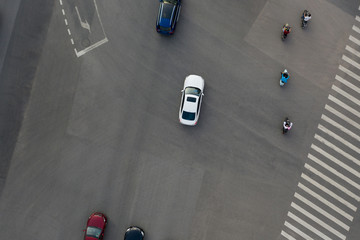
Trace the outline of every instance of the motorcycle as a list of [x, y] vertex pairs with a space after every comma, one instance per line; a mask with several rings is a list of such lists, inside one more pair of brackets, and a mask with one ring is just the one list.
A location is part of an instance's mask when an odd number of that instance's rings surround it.
[[311, 18], [311, 15], [309, 11], [308, 10], [304, 10], [302, 15], [301, 18], [301, 26], [303, 29], [307, 26], [308, 22]]
[[287, 38], [287, 36], [291, 31], [291, 26], [290, 28], [289, 24], [285, 24], [282, 29], [281, 37], [283, 41]]
[[290, 121], [288, 117], [286, 117], [283, 123], [282, 129], [282, 133], [284, 134], [288, 132], [292, 127], [293, 123]]
[[281, 87], [285, 85], [285, 82], [286, 84], [289, 78], [290, 77], [288, 72], [286, 68], [282, 73], [281, 71], [280, 85]]

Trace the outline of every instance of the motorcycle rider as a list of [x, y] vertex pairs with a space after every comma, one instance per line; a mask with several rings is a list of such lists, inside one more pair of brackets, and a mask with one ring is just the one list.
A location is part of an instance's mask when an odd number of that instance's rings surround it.
[[283, 86], [286, 82], [287, 84], [287, 81], [289, 78], [290, 77], [288, 72], [286, 68], [283, 72], [281, 72], [280, 86]]
[[286, 38], [289, 33], [291, 32], [291, 28], [287, 22], [283, 27], [282, 30], [283, 34], [283, 38]]
[[302, 18], [303, 22], [302, 27], [306, 26], [308, 21], [311, 19], [311, 14], [308, 10], [304, 10], [303, 13]]
[[283, 134], [284, 134], [289, 130], [292, 128], [293, 124], [290, 120], [286, 117], [283, 123]]

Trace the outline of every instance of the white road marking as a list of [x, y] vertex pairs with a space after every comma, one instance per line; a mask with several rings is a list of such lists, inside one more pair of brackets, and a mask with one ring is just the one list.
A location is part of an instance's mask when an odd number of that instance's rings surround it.
[[339, 65], [339, 69], [350, 76], [359, 81], [360, 81], [360, 76], [354, 73], [341, 65]]
[[67, 30], [69, 35], [71, 35], [71, 32], [69, 28]]
[[306, 228], [308, 229], [320, 237], [325, 240], [333, 240], [315, 228], [313, 227], [309, 224], [304, 221], [292, 213], [290, 212], [289, 211], [287, 215], [294, 220], [305, 227]]
[[360, 52], [359, 52], [356, 50], [347, 45], [346, 45], [345, 49], [347, 50], [358, 57], [360, 57]]
[[348, 231], [349, 231], [350, 227], [327, 212], [310, 201], [306, 199], [306, 198], [295, 192], [295, 194], [294, 196], [305, 204], [309, 206], [313, 209], [320, 213], [321, 214], [326, 217], [330, 220], [342, 227], [344, 229]]
[[360, 149], [348, 141], [344, 139], [330, 130], [320, 124], [318, 125], [318, 129], [319, 129], [330, 136], [337, 140], [354, 151], [360, 154]]
[[77, 52], [76, 48], [75, 50], [77, 57], [79, 57], [90, 51], [103, 44], [107, 42], [109, 40], [106, 38], [102, 40], [82, 50], [78, 52]]
[[62, 9], [62, 14], [65, 15], [65, 11], [66, 10]]
[[351, 59], [345, 55], [343, 55], [342, 58], [343, 60], [349, 63], [355, 67], [359, 69], [360, 69], [360, 64], [359, 64]]
[[70, 40], [71, 40], [72, 45], [74, 45], [74, 41], [72, 37]]
[[[360, 88], [357, 87], [351, 83], [347, 81], [341, 77], [337, 75], [335, 77], [336, 81], [337, 80], [348, 87], [357, 92], [360, 93]], [[360, 101], [353, 97], [354, 100], [351, 100], [355, 103], [359, 105], [359, 103]], [[333, 85], [333, 88], [337, 86]]]
[[356, 44], [360, 46], [360, 41], [354, 37], [350, 35], [349, 37], [349, 41], [350, 40]]
[[347, 201], [330, 190], [308, 176], [306, 174], [302, 173], [301, 176], [302, 178], [310, 183], [314, 186], [321, 190], [322, 191], [326, 193], [330, 196], [355, 212], [356, 212], [357, 208], [352, 204]]
[[307, 211], [295, 203], [293, 201], [291, 204], [291, 208], [292, 207], [307, 217], [315, 222], [319, 225], [335, 235], [341, 239], [344, 240], [346, 239], [346, 236], [341, 233], [327, 224], [323, 221]]
[[347, 117], [343, 114], [339, 112], [333, 108], [328, 105], [325, 105], [325, 109], [327, 110], [336, 116], [347, 122], [353, 126], [358, 129], [360, 129], [360, 124], [359, 124]]
[[[355, 19], [360, 22], [360, 17], [358, 16], [356, 16]], [[360, 6], [359, 9], [360, 11]]]
[[320, 136], [316, 134], [315, 134], [314, 138], [316, 139], [327, 146], [331, 148], [342, 155], [350, 160], [356, 164], [360, 166], [360, 161], [355, 158], [351, 155], [342, 150]]
[[325, 121], [329, 123], [340, 130], [347, 134], [355, 139], [360, 142], [360, 136], [359, 136], [346, 128], [336, 122], [328, 117], [326, 115], [322, 114], [321, 118]]
[[360, 29], [356, 26], [354, 24], [352, 28], [355, 32], [360, 33]]
[[62, 0], [59, 0], [61, 6], [62, 4], [63, 6]]
[[65, 22], [66, 27], [68, 24], [66, 17], [64, 20]]
[[356, 116], [360, 118], [360, 112], [352, 108], [338, 99], [331, 95], [329, 95], [328, 98], [330, 100], [337, 104], [343, 108], [350, 112]]
[[[289, 240], [297, 240], [295, 238], [291, 236], [287, 233], [282, 230], [281, 233], [281, 235], [288, 239]], [[312, 239], [307, 239], [310, 240], [314, 240]]]
[[320, 148], [313, 144], [311, 146], [312, 150], [313, 149], [324, 156], [325, 157], [333, 162], [337, 164], [343, 168], [357, 177], [360, 178], [360, 172], [357, 171], [347, 165], [331, 155]]
[[324, 204], [331, 208], [338, 213], [349, 220], [349, 221], [353, 221], [353, 217], [349, 214], [344, 211], [335, 205], [328, 201], [324, 198], [310, 189], [308, 188], [304, 185], [299, 182], [298, 185], [298, 187], [302, 189], [302, 190], [306, 192], [310, 195], [322, 202]]
[[284, 225], [290, 229], [294, 232], [296, 233], [305, 239], [309, 240], [313, 240], [312, 238], [297, 228], [291, 224], [286, 221], [285, 221]]
[[339, 88], [334, 85], [333, 84], [332, 89], [335, 91], [351, 101], [360, 106], [360, 101], [356, 98], [346, 92]]
[[[319, 165], [321, 166], [338, 177], [347, 182], [347, 183], [360, 190], [360, 185], [350, 179], [338, 171], [328, 165], [314, 156], [310, 154], [308, 154], [308, 158], [315, 162]], [[360, 198], [359, 196], [359, 200], [360, 202]]]
[[82, 20], [79, 12], [77, 6], [75, 6], [75, 9], [77, 13], [79, 21], [80, 21], [81, 27], [86, 29], [90, 32], [88, 33], [91, 33], [90, 26], [87, 21], [86, 19], [84, 22]]
[[305, 168], [307, 169], [321, 178], [335, 187], [349, 196], [353, 198], [359, 202], [360, 201], [360, 197], [353, 193], [343, 186], [339, 184], [319, 171], [313, 167], [308, 164], [305, 164]]

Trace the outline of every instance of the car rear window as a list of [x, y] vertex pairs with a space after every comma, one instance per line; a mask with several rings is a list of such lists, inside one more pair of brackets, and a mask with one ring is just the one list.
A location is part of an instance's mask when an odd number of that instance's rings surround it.
[[167, 3], [165, 2], [163, 6], [162, 16], [160, 17], [170, 19], [171, 17], [174, 5], [169, 3]]
[[191, 121], [195, 119], [195, 113], [183, 111], [182, 118], [186, 120], [190, 120]]

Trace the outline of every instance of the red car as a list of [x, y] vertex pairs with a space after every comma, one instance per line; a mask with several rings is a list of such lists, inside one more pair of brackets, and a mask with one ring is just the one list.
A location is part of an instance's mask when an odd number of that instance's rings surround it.
[[107, 224], [107, 220], [106, 216], [102, 213], [98, 212], [94, 212], [96, 213], [91, 214], [89, 218], [88, 217], [87, 226], [85, 230], [84, 229], [85, 235], [84, 239], [87, 240], [103, 239], [105, 229]]

